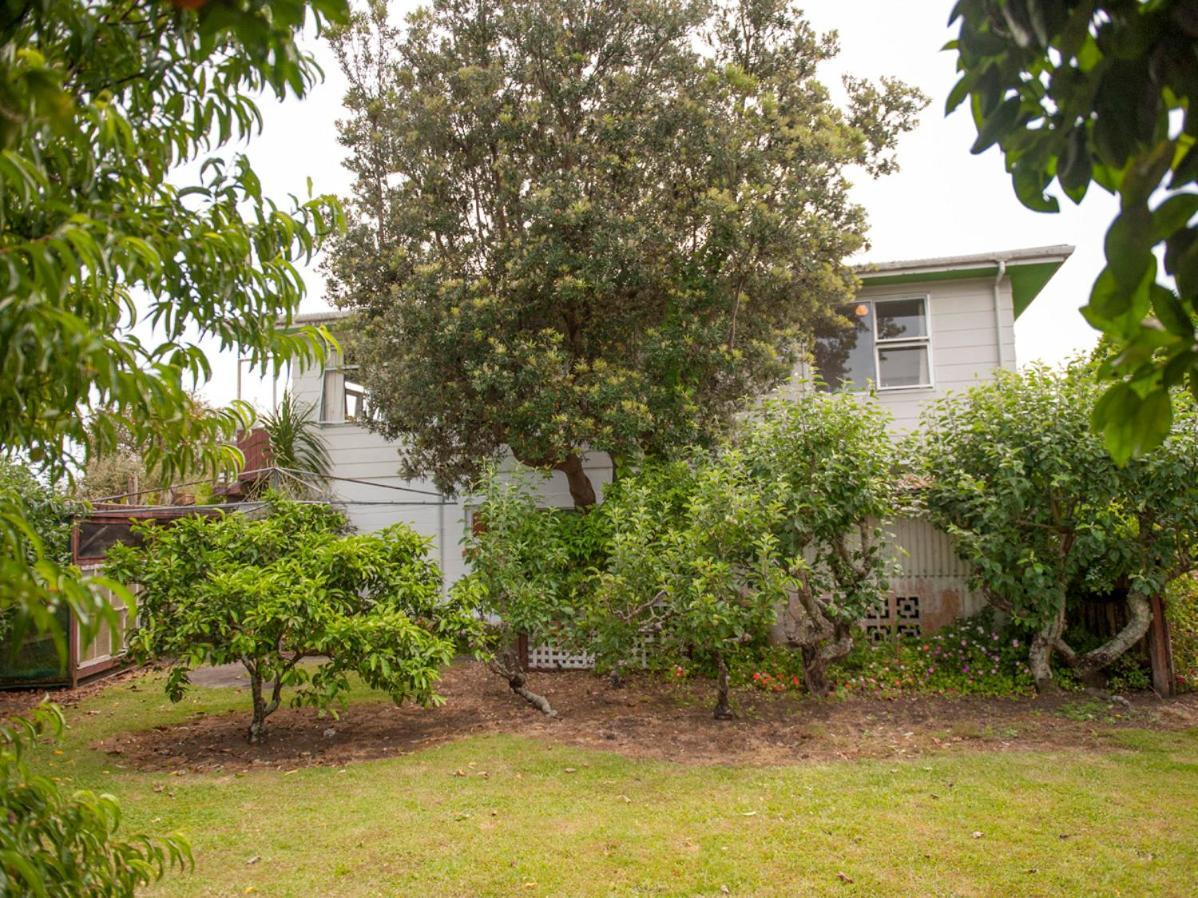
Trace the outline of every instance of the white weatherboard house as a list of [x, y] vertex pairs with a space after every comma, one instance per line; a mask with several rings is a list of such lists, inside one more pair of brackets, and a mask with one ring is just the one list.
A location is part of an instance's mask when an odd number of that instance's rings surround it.
[[[817, 371], [828, 386], [859, 391], [891, 412], [896, 432], [916, 427], [920, 411], [929, 401], [990, 379], [997, 368], [1015, 370], [1017, 360], [1013, 325], [1072, 252], [1071, 246], [1052, 246], [993, 253], [875, 264], [857, 269], [863, 286], [856, 301], [842, 311], [850, 325], [843, 332], [820, 340], [815, 355]], [[398, 476], [396, 446], [358, 423], [366, 398], [356, 369], [334, 358], [325, 368], [294, 371], [290, 387], [297, 398], [317, 409], [333, 465], [332, 491], [356, 527], [367, 532], [401, 520], [433, 540], [433, 552], [449, 585], [467, 571], [460, 544], [470, 512], [469, 497], [443, 500], [431, 481], [409, 481]], [[893, 528], [902, 574], [892, 582], [894, 593], [886, 608], [877, 608], [866, 626], [873, 635], [933, 629], [982, 607], [980, 598], [969, 591], [966, 566], [955, 557], [947, 537], [919, 519], [898, 520]], [[551, 507], [572, 505], [564, 476], [556, 471], [543, 488], [543, 502]], [[610, 463], [601, 452], [587, 456], [586, 467], [598, 491], [610, 478]], [[300, 321], [327, 323], [335, 333], [339, 312], [304, 315]], [[796, 383], [812, 372], [799, 371]]]

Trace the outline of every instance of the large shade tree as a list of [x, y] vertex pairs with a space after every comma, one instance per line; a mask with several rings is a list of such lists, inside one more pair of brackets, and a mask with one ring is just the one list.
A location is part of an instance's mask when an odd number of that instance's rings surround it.
[[507, 447], [525, 464], [566, 473], [576, 506], [596, 500], [582, 463], [585, 449], [606, 451], [616, 462], [710, 440], [741, 402], [789, 376], [799, 335], [852, 295], [856, 280], [843, 260], [865, 244], [865, 216], [847, 195], [851, 170], [875, 176], [893, 171], [896, 139], [912, 125], [923, 101], [918, 92], [892, 79], [875, 84], [848, 77], [846, 105], [835, 104], [816, 70], [837, 52], [835, 35], [817, 36], [793, 4], [780, 0], [648, 0], [616, 4], [597, 0], [438, 0], [395, 27], [384, 4], [372, 4], [334, 41], [350, 84], [341, 136], [356, 178], [348, 231], [330, 258], [333, 299], [359, 313], [357, 354], [379, 432], [401, 441], [401, 465], [407, 476], [432, 475], [445, 490], [469, 482]]
[[1121, 461], [1161, 444], [1171, 433], [1171, 391], [1186, 384], [1198, 396], [1198, 351], [1195, 344], [1198, 304], [1198, 194], [1193, 190], [1198, 177], [1198, 55], [1198, 9], [1188, 0], [958, 0], [951, 14], [960, 36], [948, 46], [956, 51], [961, 78], [948, 99], [949, 112], [967, 100], [978, 130], [974, 153], [999, 145], [1019, 200], [1035, 211], [1056, 212], [1060, 201], [1049, 192], [1054, 183], [1073, 202], [1081, 202], [1092, 184], [1119, 197], [1120, 209], [1105, 238], [1106, 266], [1097, 279], [1083, 314], [1119, 348], [1103, 367], [1109, 385], [1093, 416], [1112, 454]]

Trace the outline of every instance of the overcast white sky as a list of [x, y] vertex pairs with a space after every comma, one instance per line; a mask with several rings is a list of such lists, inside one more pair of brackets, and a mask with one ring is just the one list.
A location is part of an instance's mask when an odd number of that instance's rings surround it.
[[[1061, 213], [1047, 216], [1024, 209], [1015, 198], [996, 148], [976, 158], [968, 153], [976, 132], [965, 108], [946, 119], [943, 113], [944, 99], [955, 82], [953, 55], [940, 49], [953, 35], [946, 25], [951, 0], [925, 0], [903, 3], [892, 0], [808, 0], [804, 9], [818, 31], [839, 31], [842, 55], [826, 69], [825, 82], [837, 82], [844, 71], [873, 78], [891, 74], [919, 87], [933, 99], [917, 130], [905, 138], [900, 147], [901, 172], [877, 182], [862, 178], [855, 196], [869, 213], [871, 249], [857, 261], [884, 261], [982, 252], [1052, 244], [1074, 244], [1078, 249], [1016, 325], [1017, 354], [1020, 365], [1037, 359], [1054, 362], [1093, 345], [1097, 337], [1078, 313], [1102, 264], [1102, 237], [1117, 208], [1114, 198], [1095, 190], [1079, 208], [1064, 199]], [[336, 138], [336, 122], [342, 114], [343, 78], [326, 44], [314, 39], [310, 43], [326, 72], [326, 81], [302, 101], [264, 102], [265, 132], [250, 143], [248, 152], [270, 195], [303, 194], [310, 175], [318, 191], [346, 193], [350, 178], [341, 163], [344, 154]], [[215, 401], [234, 397], [234, 367], [225, 365], [205, 391]], [[309, 290], [305, 311], [326, 308], [321, 275], [313, 265], [306, 272]], [[419, 3], [407, 0], [396, 5], [409, 10]]]

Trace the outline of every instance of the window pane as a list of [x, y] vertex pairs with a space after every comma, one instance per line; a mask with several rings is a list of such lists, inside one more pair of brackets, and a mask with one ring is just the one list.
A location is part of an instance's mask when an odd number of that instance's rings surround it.
[[345, 401], [344, 418], [348, 421], [360, 421], [364, 417], [366, 408], [366, 390], [364, 386], [351, 380], [347, 377], [344, 382], [344, 391]]
[[878, 353], [879, 363], [879, 386], [886, 387], [925, 386], [930, 384], [928, 360], [928, 350], [926, 346], [904, 346], [896, 347], [880, 348]]
[[835, 389], [864, 390], [875, 377], [874, 367], [873, 310], [868, 303], [850, 305], [837, 312], [843, 318], [845, 326], [834, 330], [830, 328], [824, 333], [818, 334], [815, 342], [814, 357], [816, 370], [823, 382], [823, 389]]
[[906, 338], [926, 337], [928, 333], [926, 318], [925, 301], [921, 297], [911, 299], [879, 301], [875, 303], [877, 318], [877, 337], [879, 341]]

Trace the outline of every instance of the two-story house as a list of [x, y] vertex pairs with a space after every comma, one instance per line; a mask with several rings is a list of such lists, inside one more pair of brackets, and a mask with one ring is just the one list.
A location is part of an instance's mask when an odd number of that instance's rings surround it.
[[[992, 253], [874, 264], [857, 269], [863, 286], [855, 302], [844, 309], [846, 328], [816, 341], [813, 364], [796, 372], [795, 390], [817, 373], [827, 387], [860, 391], [867, 400], [881, 403], [892, 415], [896, 432], [916, 427], [922, 407], [934, 399], [988, 380], [997, 369], [1015, 369], [1017, 361], [1014, 324], [1073, 251], [1071, 246], [1051, 246]], [[471, 515], [470, 497], [442, 498], [431, 481], [407, 481], [397, 474], [396, 447], [361, 424], [367, 396], [355, 368], [335, 358], [323, 369], [294, 371], [290, 387], [296, 397], [316, 408], [333, 463], [332, 491], [359, 530], [372, 530], [400, 520], [433, 539], [433, 552], [449, 584], [467, 571], [459, 544]], [[980, 599], [968, 590], [968, 569], [955, 557], [947, 537], [920, 520], [908, 519], [894, 523], [895, 542], [902, 575], [893, 582], [895, 594], [887, 608], [878, 608], [868, 626], [876, 634], [934, 628], [981, 607]], [[563, 474], [554, 473], [542, 488], [545, 505], [571, 505]], [[610, 463], [601, 452], [585, 459], [597, 489], [610, 480]], [[340, 312], [301, 315], [301, 321], [326, 323], [335, 331]]]

